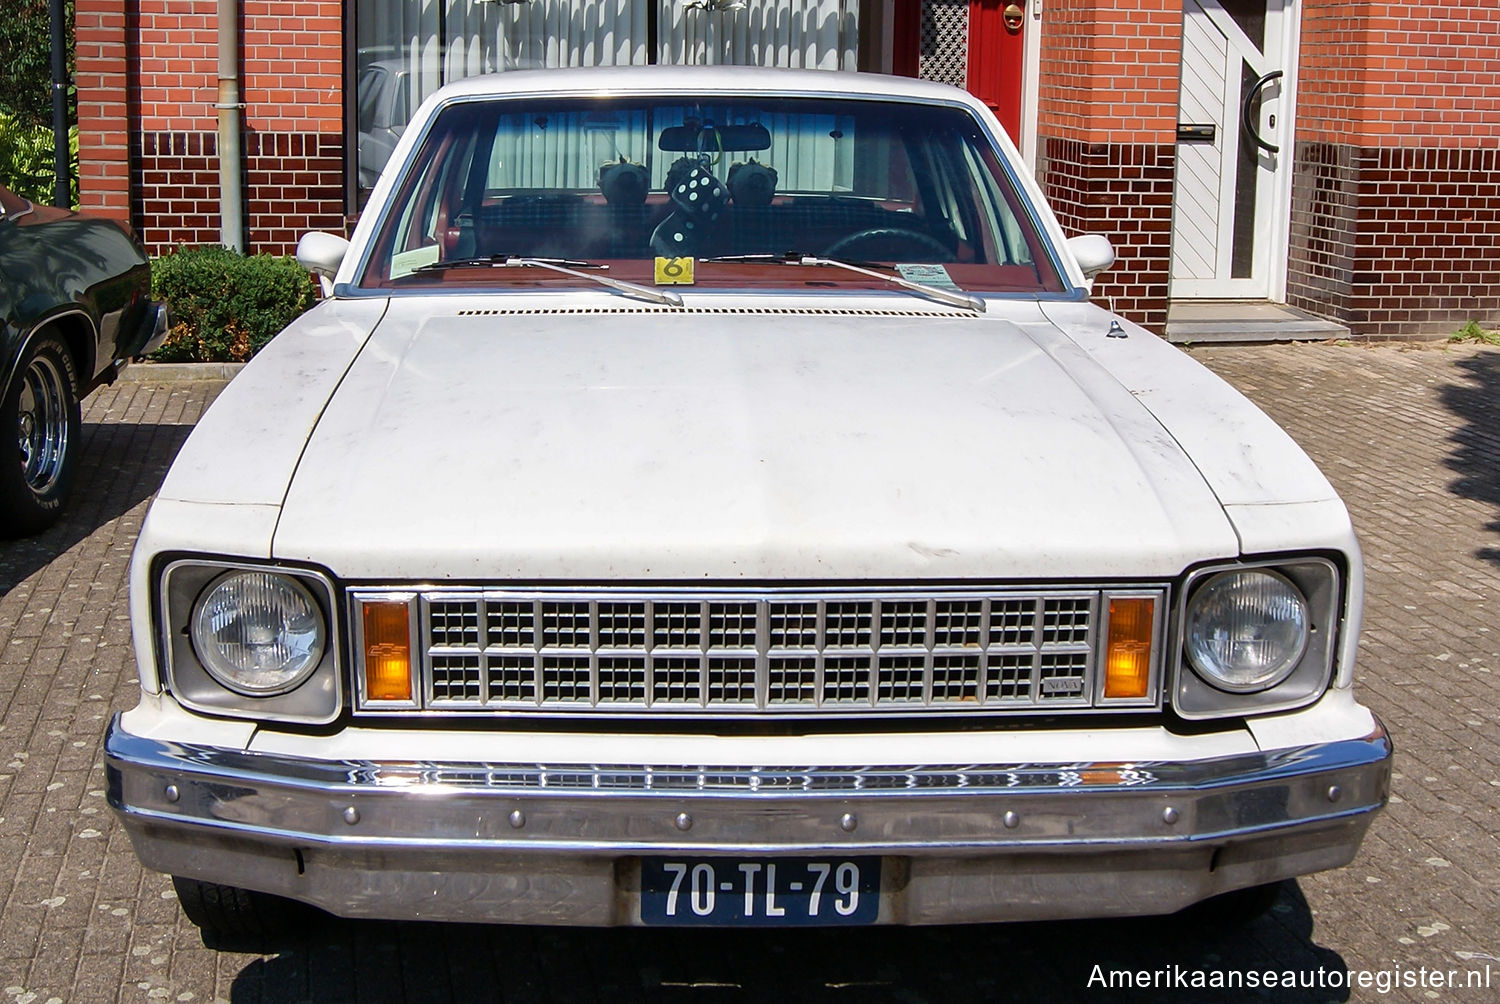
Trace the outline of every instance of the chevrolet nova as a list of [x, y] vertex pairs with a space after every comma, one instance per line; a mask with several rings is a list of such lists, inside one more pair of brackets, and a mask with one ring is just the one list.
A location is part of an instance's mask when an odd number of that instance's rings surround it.
[[957, 89], [896, 78], [794, 71], [641, 69], [509, 73], [445, 87], [413, 116], [350, 240], [313, 233], [298, 251], [330, 294], [254, 359], [198, 424], [153, 503], [133, 559], [131, 608], [142, 697], [108, 732], [109, 797], [145, 866], [173, 874], [185, 910], [203, 927], [250, 932], [278, 924], [291, 899], [346, 916], [556, 924], [916, 924], [1169, 913], [1209, 898], [1251, 912], [1283, 879], [1348, 863], [1389, 791], [1391, 742], [1351, 691], [1362, 596], [1361, 557], [1346, 509], [1314, 464], [1267, 416], [1183, 353], [1088, 300], [1092, 277], [1113, 259], [1100, 236], [1067, 237], [989, 111]]

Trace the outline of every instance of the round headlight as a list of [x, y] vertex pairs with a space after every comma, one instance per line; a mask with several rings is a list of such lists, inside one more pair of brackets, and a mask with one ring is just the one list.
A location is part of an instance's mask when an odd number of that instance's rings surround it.
[[1307, 603], [1296, 587], [1281, 574], [1265, 569], [1246, 569], [1216, 574], [1194, 593], [1187, 607], [1184, 634], [1186, 653], [1194, 669], [1210, 684], [1224, 690], [1243, 693], [1265, 690], [1285, 680], [1301, 659], [1309, 640], [1309, 617]]
[[293, 690], [312, 674], [322, 658], [325, 642], [325, 627], [321, 611], [309, 590], [299, 580], [277, 573], [258, 571], [235, 571], [218, 578], [198, 599], [191, 621], [191, 641], [203, 667], [217, 681], [228, 689], [250, 696], [272, 696]]

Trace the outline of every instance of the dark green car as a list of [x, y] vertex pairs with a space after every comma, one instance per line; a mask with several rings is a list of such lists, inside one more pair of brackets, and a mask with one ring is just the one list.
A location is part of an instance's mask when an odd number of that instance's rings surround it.
[[80, 400], [99, 385], [112, 382], [129, 359], [154, 350], [167, 335], [166, 309], [150, 300], [150, 266], [142, 248], [118, 224], [32, 203], [0, 186], [0, 538], [36, 533], [56, 520], [67, 500], [80, 445]]

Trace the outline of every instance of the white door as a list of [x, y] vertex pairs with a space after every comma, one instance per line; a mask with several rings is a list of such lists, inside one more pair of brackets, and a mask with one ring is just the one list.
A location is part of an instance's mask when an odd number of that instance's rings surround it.
[[1172, 298], [1262, 298], [1268, 295], [1282, 221], [1280, 172], [1290, 168], [1291, 154], [1283, 109], [1290, 106], [1284, 71], [1285, 30], [1292, 0], [1184, 0], [1183, 45], [1172, 240], [1171, 293]]

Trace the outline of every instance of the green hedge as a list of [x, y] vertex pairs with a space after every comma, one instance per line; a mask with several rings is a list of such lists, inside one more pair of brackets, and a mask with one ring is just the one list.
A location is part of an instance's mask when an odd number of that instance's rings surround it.
[[[27, 125], [14, 116], [0, 110], [0, 184], [40, 205], [52, 205], [55, 189], [54, 134], [50, 128]], [[78, 206], [78, 128], [74, 126], [69, 129], [71, 206]]]
[[313, 277], [291, 258], [261, 254], [248, 256], [220, 247], [202, 247], [179, 250], [154, 260], [152, 267], [153, 296], [171, 305], [173, 325], [165, 343], [151, 358], [165, 362], [238, 362], [247, 360], [316, 301]]

